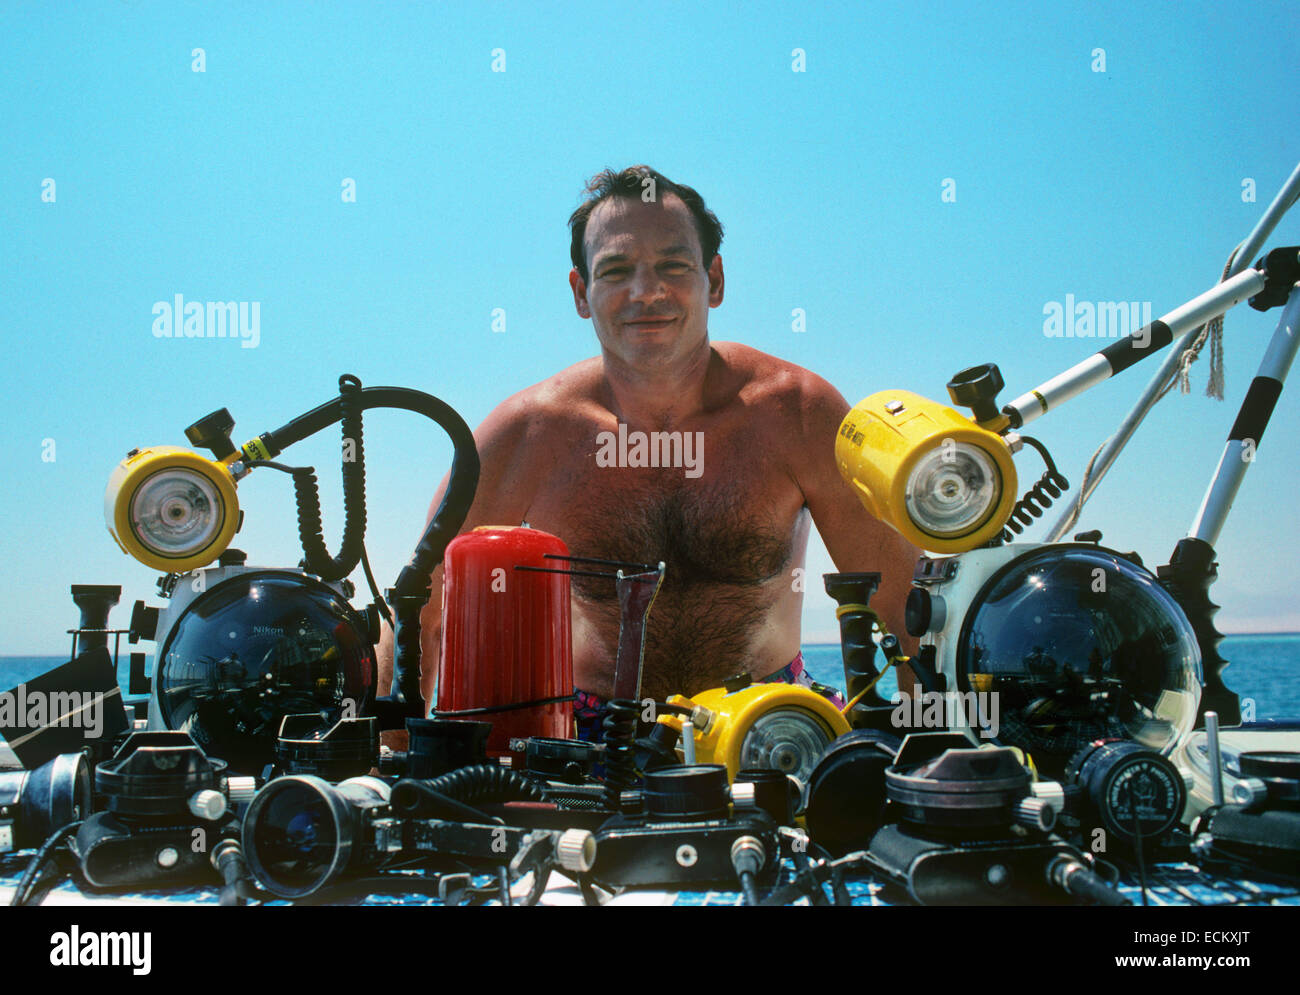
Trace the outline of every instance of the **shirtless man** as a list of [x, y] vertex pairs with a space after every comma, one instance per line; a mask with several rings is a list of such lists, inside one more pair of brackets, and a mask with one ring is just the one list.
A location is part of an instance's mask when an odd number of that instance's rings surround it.
[[[642, 693], [658, 698], [715, 687], [731, 675], [747, 670], [758, 680], [785, 668], [800, 655], [801, 577], [810, 525], [815, 523], [838, 570], [880, 570], [883, 584], [872, 602], [892, 631], [904, 636], [903, 611], [917, 550], [866, 512], [835, 468], [833, 441], [849, 405], [830, 384], [807, 370], [737, 343], [709, 341], [707, 318], [725, 295], [720, 225], [695, 191], [640, 166], [597, 175], [587, 187], [591, 197], [571, 217], [573, 269], [568, 276], [578, 315], [593, 322], [601, 353], [505, 400], [475, 432], [482, 468], [477, 494], [464, 527], [528, 524], [564, 539], [572, 554], [643, 563], [666, 562], [665, 580], [649, 616]], [[612, 582], [575, 577], [571, 588], [575, 685], [604, 699], [611, 694], [620, 614]], [[632, 441], [636, 432], [679, 432], [703, 443], [685, 466], [608, 466], [620, 425]], [[440, 644], [442, 567], [422, 619], [422, 687], [429, 702]], [[381, 650], [380, 688], [387, 688], [391, 671], [391, 640]], [[807, 590], [822, 595], [819, 579], [809, 578]], [[442, 500], [445, 479], [429, 512]]]

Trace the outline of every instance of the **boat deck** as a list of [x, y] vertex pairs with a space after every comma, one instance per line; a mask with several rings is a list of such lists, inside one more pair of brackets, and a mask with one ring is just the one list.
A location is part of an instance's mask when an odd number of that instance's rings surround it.
[[[1147, 874], [1146, 904], [1150, 906], [1188, 906], [1279, 905], [1300, 906], [1300, 886], [1232, 876], [1184, 863], [1154, 865]], [[217, 905], [218, 888], [208, 887], [134, 891], [94, 892], [66, 880], [45, 894], [41, 904], [48, 906], [158, 905]], [[744, 904], [740, 892], [720, 891], [644, 891], [624, 892], [606, 904], [617, 905], [731, 906]], [[435, 895], [400, 893], [396, 888], [391, 892], [356, 893], [327, 902], [314, 901], [310, 903], [361, 906], [438, 906], [452, 903]], [[890, 906], [910, 903], [897, 890], [870, 876], [855, 876], [844, 879], [853, 906]], [[7, 904], [32, 854], [28, 852], [0, 856], [0, 900]], [[538, 904], [542, 906], [570, 906], [584, 904], [577, 886], [555, 874]], [[497, 886], [489, 874], [472, 879], [473, 891], [448, 898], [470, 899], [476, 904], [501, 904], [499, 897], [487, 897]], [[1135, 878], [1122, 877], [1119, 888], [1134, 905], [1144, 905], [1141, 885]], [[513, 900], [520, 901], [527, 893], [528, 878], [512, 887]], [[794, 867], [788, 864], [780, 881], [789, 881]], [[395, 887], [401, 877], [394, 874]], [[808, 904], [807, 898], [794, 904]], [[268, 904], [291, 904], [277, 901]]]

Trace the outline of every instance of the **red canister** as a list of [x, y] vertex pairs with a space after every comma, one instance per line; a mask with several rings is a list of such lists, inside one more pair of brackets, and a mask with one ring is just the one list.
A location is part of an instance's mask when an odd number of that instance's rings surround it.
[[[444, 554], [443, 621], [437, 687], [437, 711], [452, 711], [512, 704], [570, 695], [573, 690], [569, 575], [564, 574], [515, 570], [516, 565], [568, 570], [566, 560], [545, 559], [546, 554], [568, 556], [568, 546], [556, 536], [526, 527], [479, 527], [452, 540]], [[566, 702], [475, 716], [494, 723], [486, 748], [492, 755], [506, 754], [511, 737], [569, 738], [572, 734], [572, 705]]]

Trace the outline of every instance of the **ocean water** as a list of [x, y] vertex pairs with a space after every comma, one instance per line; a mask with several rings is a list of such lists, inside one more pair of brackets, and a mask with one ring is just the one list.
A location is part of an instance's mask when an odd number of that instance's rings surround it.
[[[1300, 633], [1229, 635], [1220, 645], [1220, 655], [1231, 663], [1224, 673], [1224, 683], [1243, 699], [1254, 699], [1257, 718], [1300, 718]], [[839, 644], [810, 644], [803, 647], [805, 666], [813, 680], [837, 687], [843, 687], [842, 661]], [[37, 657], [0, 656], [0, 690], [6, 690], [66, 661], [66, 654]], [[887, 699], [896, 689], [891, 670], [880, 682], [879, 691]], [[125, 691], [127, 679], [127, 658], [124, 650], [119, 663], [119, 683]], [[152, 662], [150, 658], [146, 670], [151, 673]]]
[[[1219, 645], [1219, 655], [1230, 663], [1223, 673], [1224, 684], [1244, 701], [1249, 698], [1255, 702], [1255, 718], [1300, 718], [1300, 633], [1272, 633], [1228, 636]], [[839, 644], [818, 644], [803, 647], [805, 663], [810, 676], [817, 681], [839, 687], [843, 685], [842, 661]], [[897, 689], [891, 671], [882, 678], [878, 688], [883, 697], [888, 698]]]

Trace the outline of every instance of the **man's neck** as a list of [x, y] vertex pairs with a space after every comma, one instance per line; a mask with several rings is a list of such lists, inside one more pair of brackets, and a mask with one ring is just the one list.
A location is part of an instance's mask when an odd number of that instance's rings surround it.
[[633, 367], [613, 359], [608, 353], [603, 352], [605, 380], [610, 395], [611, 409], [622, 421], [633, 424], [651, 424], [668, 428], [704, 409], [709, 375], [715, 354], [707, 338], [697, 350], [671, 366], [656, 366], [650, 370]]

